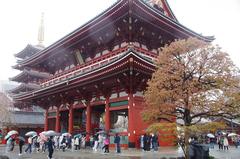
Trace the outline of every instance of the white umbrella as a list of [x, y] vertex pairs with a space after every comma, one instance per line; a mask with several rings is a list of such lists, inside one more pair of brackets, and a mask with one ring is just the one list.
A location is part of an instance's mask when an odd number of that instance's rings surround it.
[[237, 136], [237, 134], [235, 133], [232, 133], [228, 134], [228, 137]]
[[63, 133], [62, 136], [71, 136], [71, 134], [69, 133]]
[[59, 136], [60, 134], [52, 130], [50, 130], [45, 133], [43, 134], [46, 136]]
[[7, 140], [12, 136], [8, 134], [3, 138], [6, 140]]
[[46, 135], [47, 131], [44, 131], [42, 132], [38, 135], [43, 134], [41, 135]]
[[206, 135], [208, 136], [207, 137], [211, 138], [215, 138], [216, 137], [212, 134], [210, 133]]
[[25, 136], [36, 136], [37, 134], [38, 133], [34, 131], [30, 131], [26, 133]]
[[7, 135], [11, 135], [10, 136], [18, 134], [18, 132], [14, 130], [10, 130], [12, 131], [9, 131]]

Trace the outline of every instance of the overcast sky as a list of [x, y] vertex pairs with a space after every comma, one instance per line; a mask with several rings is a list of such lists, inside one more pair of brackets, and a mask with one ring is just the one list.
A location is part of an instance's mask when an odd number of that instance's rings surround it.
[[[45, 47], [51, 44], [88, 21], [100, 13], [116, 1], [117, 0], [37, 0], [7, 0], [5, 1], [0, 1], [0, 76], [0, 80], [6, 80], [11, 77], [15, 76], [19, 72], [11, 70], [11, 66], [16, 65], [16, 60], [13, 55], [19, 52], [28, 44], [37, 44], [37, 39], [38, 29], [42, 12], [44, 12], [45, 39], [44, 43]], [[219, 44], [224, 50], [228, 52], [236, 65], [240, 67], [240, 19], [240, 0], [168, 0], [169, 3], [175, 15], [178, 19], [180, 23], [198, 33], [202, 33], [204, 35], [214, 35], [216, 39], [214, 43]]]

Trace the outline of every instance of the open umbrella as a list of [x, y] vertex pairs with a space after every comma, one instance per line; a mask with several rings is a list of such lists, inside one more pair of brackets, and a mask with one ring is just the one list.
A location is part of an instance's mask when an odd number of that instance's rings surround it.
[[11, 137], [12, 136], [8, 134], [4, 137], [5, 140], [9, 140], [7, 139]]
[[46, 135], [47, 131], [44, 131], [39, 134], [40, 135], [41, 134]]
[[30, 131], [26, 133], [25, 136], [33, 136], [37, 135], [37, 132], [33, 131]]
[[52, 130], [50, 130], [45, 133], [43, 134], [46, 136], [59, 136], [60, 134]]
[[39, 134], [40, 138], [44, 141], [47, 141], [48, 139], [49, 138], [45, 135], [46, 133], [46, 131], [43, 132]]
[[74, 135], [74, 138], [79, 138], [83, 135], [81, 134], [78, 134]]
[[32, 138], [33, 140], [33, 138], [37, 138], [39, 136], [37, 135], [33, 135]]
[[19, 133], [15, 130], [12, 130], [8, 132], [7, 135], [11, 135], [10, 136], [18, 134]]
[[69, 133], [63, 133], [62, 136], [71, 136], [71, 134]]
[[216, 137], [212, 134], [210, 133], [206, 135], [208, 136], [207, 137], [211, 138], [215, 138]]
[[97, 134], [106, 134], [106, 132], [104, 131], [101, 131], [97, 132]]
[[237, 134], [235, 133], [230, 133], [229, 132], [228, 137], [237, 136]]

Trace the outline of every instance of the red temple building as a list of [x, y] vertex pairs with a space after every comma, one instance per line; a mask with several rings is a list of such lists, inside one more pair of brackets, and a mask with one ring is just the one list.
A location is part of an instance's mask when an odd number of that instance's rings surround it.
[[[151, 1], [143, 0], [119, 0], [96, 17], [46, 48], [29, 45], [16, 56], [22, 58], [14, 68], [23, 71], [11, 80], [25, 83], [14, 90], [15, 95], [13, 97], [16, 103], [20, 103], [18, 107], [22, 107], [33, 104], [37, 105], [45, 109], [45, 130], [54, 130], [58, 132], [68, 132], [74, 134], [85, 131], [88, 138], [90, 133], [94, 133], [101, 128], [106, 131], [119, 132], [122, 137], [121, 143], [126, 146], [130, 147], [134, 147], [138, 146], [138, 137], [143, 134], [148, 125], [142, 121], [141, 112], [146, 105], [143, 99], [143, 91], [146, 90], [147, 82], [156, 68], [154, 63], [159, 53], [159, 48], [177, 39], [182, 39], [193, 37], [209, 42], [213, 40], [213, 37], [207, 37], [196, 33], [180, 24], [174, 15], [166, 0]], [[162, 146], [169, 144], [161, 142]]]

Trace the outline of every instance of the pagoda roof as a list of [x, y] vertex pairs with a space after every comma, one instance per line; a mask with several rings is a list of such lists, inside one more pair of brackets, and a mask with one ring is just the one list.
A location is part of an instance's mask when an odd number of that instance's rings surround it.
[[37, 84], [30, 83], [26, 84], [27, 83], [21, 83], [20, 85], [13, 89], [8, 92], [13, 93], [17, 93], [26, 92], [26, 89], [31, 91], [32, 90], [36, 90], [40, 88], [41, 87]]
[[[26, 100], [30, 99], [39, 98], [48, 94], [47, 92], [58, 92], [58, 93], [62, 91], [67, 89], [68, 90], [76, 88], [76, 85], [81, 86], [90, 82], [93, 80], [100, 79], [105, 76], [103, 74], [117, 73], [116, 72], [116, 70], [122, 71], [124, 67], [129, 67], [129, 62], [132, 61], [128, 59], [134, 59], [134, 62], [136, 66], [140, 67], [139, 71], [142, 71], [149, 74], [155, 70], [154, 58], [149, 57], [142, 55], [141, 55], [133, 48], [129, 48], [128, 50], [117, 57], [113, 58], [108, 64], [103, 64], [102, 66], [95, 69], [84, 72], [82, 71], [86, 69], [87, 68], [83, 68], [80, 70], [76, 70], [76, 71], [58, 78], [53, 79], [42, 84], [40, 89], [29, 92], [22, 94], [16, 94], [12, 96], [16, 101]], [[150, 73], [149, 71], [144, 71], [146, 70], [150, 70]], [[79, 74], [78, 72], [83, 72]], [[58, 79], [63, 79], [64, 80], [60, 80]]]
[[22, 72], [14, 77], [10, 78], [11, 81], [22, 82], [23, 82], [28, 79], [29, 76], [34, 77], [40, 78], [43, 79], [49, 78], [51, 75], [48, 73], [42, 72], [31, 70], [24, 69]]
[[[210, 42], [215, 39], [211, 36], [204, 36], [195, 32], [191, 30], [179, 23], [169, 8], [172, 17], [167, 16], [163, 13], [157, 9], [149, 5], [142, 0], [119, 0], [111, 6], [100, 14], [88, 22], [62, 38], [51, 45], [36, 53], [30, 57], [21, 61], [15, 68], [19, 68], [20, 69], [27, 66], [32, 66], [36, 65], [40, 63], [46, 59], [57, 53], [62, 49], [66, 49], [74, 44], [90, 35], [93, 30], [98, 30], [100, 28], [109, 24], [109, 22], [120, 17], [123, 15], [130, 13], [135, 16], [139, 18], [151, 19], [154, 23], [154, 25], [161, 26], [164, 30], [168, 29], [167, 33], [176, 34], [176, 38], [182, 38], [195, 37], [205, 41]], [[166, 2], [165, 4], [170, 8]]]
[[31, 56], [36, 53], [42, 50], [43, 48], [44, 50], [44, 47], [39, 45], [34, 45], [28, 44], [23, 50], [18, 53], [17, 53], [13, 56], [24, 59]]

